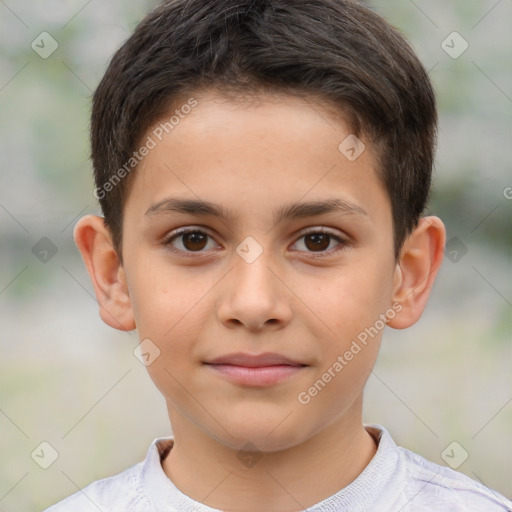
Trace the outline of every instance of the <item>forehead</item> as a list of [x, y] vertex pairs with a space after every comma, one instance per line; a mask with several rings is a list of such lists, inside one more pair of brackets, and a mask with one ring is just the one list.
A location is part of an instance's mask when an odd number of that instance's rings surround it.
[[[180, 196], [185, 199], [199, 199], [225, 205], [224, 211], [255, 213], [264, 207], [270, 211], [274, 219], [284, 203], [289, 204], [303, 198], [311, 201], [337, 197], [373, 215], [383, 208], [389, 207], [387, 197], [376, 171], [376, 162], [370, 145], [363, 139], [356, 139], [348, 123], [340, 111], [314, 98], [303, 98], [277, 93], [264, 94], [252, 99], [227, 97], [215, 91], [203, 91], [174, 104], [172, 109], [148, 130], [142, 140], [151, 142], [152, 148], [137, 168], [126, 205], [137, 206], [139, 216], [171, 196]], [[193, 108], [183, 107], [193, 104]]]

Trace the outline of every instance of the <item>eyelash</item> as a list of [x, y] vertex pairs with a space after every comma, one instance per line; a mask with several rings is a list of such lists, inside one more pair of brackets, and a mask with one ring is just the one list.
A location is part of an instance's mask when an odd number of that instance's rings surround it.
[[[201, 229], [197, 228], [182, 228], [166, 236], [162, 239], [161, 244], [168, 250], [174, 253], [188, 257], [195, 257], [204, 253], [206, 251], [183, 251], [172, 246], [172, 241], [184, 235], [191, 233], [201, 233], [213, 239], [213, 237]], [[310, 251], [293, 251], [296, 252], [306, 252], [316, 258], [321, 258], [331, 256], [346, 249], [350, 245], [349, 241], [342, 238], [329, 231], [324, 228], [318, 228], [300, 234], [298, 240], [306, 236], [320, 233], [326, 235], [340, 243], [334, 248], [327, 251], [318, 252]]]

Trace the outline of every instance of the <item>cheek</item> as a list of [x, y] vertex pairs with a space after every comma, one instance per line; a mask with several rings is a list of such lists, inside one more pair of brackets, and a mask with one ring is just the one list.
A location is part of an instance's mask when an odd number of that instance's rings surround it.
[[136, 325], [140, 341], [149, 339], [159, 348], [159, 356], [147, 369], [152, 379], [165, 396], [172, 389], [172, 395], [177, 396], [181, 393], [179, 383], [187, 380], [191, 364], [198, 362], [201, 356], [198, 343], [205, 329], [205, 324], [211, 316], [212, 298], [209, 292], [215, 283], [212, 277], [194, 275], [194, 271], [181, 269], [177, 271], [164, 264], [153, 261], [151, 272], [135, 272], [133, 300]]
[[198, 358], [196, 341], [200, 338], [207, 312], [211, 305], [208, 299], [206, 286], [191, 279], [185, 279], [167, 269], [167, 274], [159, 274], [160, 278], [142, 282], [136, 292], [134, 312], [140, 341], [149, 338], [160, 350], [157, 358], [146, 368], [151, 379], [165, 397], [179, 403], [186, 403], [187, 394], [183, 387], [189, 376], [191, 364]]
[[174, 269], [166, 260], [164, 256], [158, 254], [145, 260], [141, 250], [141, 255], [133, 259], [138, 263], [130, 269], [130, 292], [138, 332], [141, 339], [149, 337], [164, 343], [168, 340], [179, 339], [178, 333], [197, 324], [207, 301], [201, 300], [212, 286], [209, 278], [202, 279], [196, 275], [193, 270]]
[[334, 419], [349, 406], [360, 394], [370, 374], [378, 354], [381, 339], [386, 323], [379, 317], [389, 309], [386, 301], [389, 277], [379, 278], [378, 269], [365, 265], [358, 272], [353, 268], [340, 271], [335, 277], [309, 295], [308, 306], [315, 314], [308, 316], [315, 325], [308, 328], [313, 332], [317, 332], [316, 339], [318, 345], [319, 367], [318, 372], [306, 388], [301, 390], [310, 401], [311, 410], [318, 410], [318, 414], [326, 414], [328, 419]]
[[[315, 314], [310, 317], [319, 324], [320, 331], [330, 337], [335, 336], [337, 341], [343, 344], [356, 337], [362, 330], [373, 325], [380, 315], [386, 312], [389, 307], [389, 300], [392, 288], [392, 274], [370, 260], [368, 264], [361, 260], [358, 265], [350, 266], [331, 272], [328, 279], [308, 293], [307, 288], [303, 288], [302, 295], [307, 297], [306, 305]], [[342, 348], [336, 345], [336, 349]]]

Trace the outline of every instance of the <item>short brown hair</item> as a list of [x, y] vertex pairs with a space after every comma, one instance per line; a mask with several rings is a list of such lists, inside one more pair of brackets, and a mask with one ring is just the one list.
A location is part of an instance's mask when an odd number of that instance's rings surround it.
[[393, 219], [395, 257], [397, 257], [404, 240], [416, 225], [428, 201], [435, 148], [437, 117], [435, 97], [427, 72], [403, 36], [386, 21], [367, 7], [352, 0], [171, 0], [161, 4], [140, 23], [133, 34], [114, 55], [94, 95], [91, 122], [91, 143], [96, 187], [94, 195], [98, 198], [116, 250], [121, 258], [123, 206], [135, 165], [127, 167], [143, 135], [177, 100], [202, 89], [214, 87], [233, 94], [248, 95], [266, 91], [277, 91], [304, 96], [312, 95], [336, 106], [356, 136], [363, 134], [376, 150], [380, 177], [390, 197]]

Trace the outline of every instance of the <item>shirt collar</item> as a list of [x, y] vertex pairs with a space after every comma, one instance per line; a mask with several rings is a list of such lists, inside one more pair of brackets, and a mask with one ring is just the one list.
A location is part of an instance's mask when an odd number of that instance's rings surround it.
[[[358, 477], [350, 484], [333, 495], [307, 509], [308, 512], [348, 511], [353, 512], [361, 512], [366, 510], [380, 498], [399, 469], [399, 453], [396, 445], [387, 430], [379, 425], [370, 424], [363, 426], [375, 440], [378, 446], [374, 457]], [[218, 509], [211, 508], [193, 499], [181, 492], [167, 476], [162, 468], [161, 461], [173, 446], [174, 441], [173, 437], [162, 437], [154, 440], [149, 449], [145, 460], [143, 464], [141, 478], [143, 488], [147, 498], [151, 503], [155, 511], [162, 512], [223, 512]]]

